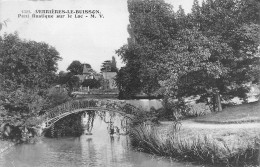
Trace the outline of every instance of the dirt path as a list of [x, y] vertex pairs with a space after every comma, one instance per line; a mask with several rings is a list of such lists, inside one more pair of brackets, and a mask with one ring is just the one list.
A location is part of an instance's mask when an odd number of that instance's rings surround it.
[[[259, 128], [260, 130], [260, 123], [250, 123], [232, 124], [213, 124], [203, 123], [195, 122], [191, 120], [184, 120], [186, 121], [181, 121], [181, 127], [185, 128], [189, 128], [194, 129], [194, 128], [199, 129], [242, 129], [255, 128]], [[165, 122], [167, 121], [163, 122], [161, 122], [163, 126], [171, 125], [173, 123], [169, 121]]]
[[[250, 144], [254, 143], [255, 139], [260, 139], [260, 123], [253, 123], [231, 124], [211, 124], [201, 123], [195, 122], [191, 120], [186, 120], [181, 122], [180, 130], [180, 134], [182, 138], [189, 139], [193, 140], [194, 139], [206, 136], [209, 137], [217, 143], [224, 143], [234, 147], [235, 148], [240, 148], [247, 147], [248, 144]], [[171, 131], [173, 129], [172, 124], [172, 122], [160, 122], [162, 123], [161, 127], [166, 133]]]
[[192, 128], [210, 129], [240, 129], [255, 128], [259, 128], [260, 130], [260, 123], [250, 123], [234, 124], [212, 124], [200, 123], [188, 120], [187, 121], [183, 121], [182, 124], [183, 127]]

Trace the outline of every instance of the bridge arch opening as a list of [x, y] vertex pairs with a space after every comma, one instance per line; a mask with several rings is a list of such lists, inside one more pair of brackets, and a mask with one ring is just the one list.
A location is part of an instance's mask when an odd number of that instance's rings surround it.
[[79, 110], [61, 115], [57, 118], [56, 118], [49, 123], [48, 127], [44, 128], [43, 134], [48, 137], [52, 137], [75, 136], [79, 136], [82, 134], [88, 135], [92, 135], [92, 130], [94, 125], [94, 121], [98, 119], [102, 120], [103, 122], [107, 124], [107, 129], [109, 134], [113, 135], [114, 134], [120, 135], [124, 135], [128, 133], [129, 128], [129, 124], [131, 121], [131, 117], [124, 115], [124, 114], [108, 110], [90, 109], [82, 110], [84, 109], [80, 110]]
[[[55, 127], [55, 124], [61, 120], [65, 118], [68, 119], [74, 114], [76, 115], [83, 112], [90, 113], [94, 111], [97, 113], [92, 115], [99, 115], [100, 118], [103, 118], [102, 113], [109, 113], [110, 119], [114, 115], [116, 115], [121, 118], [121, 120], [120, 124], [125, 124], [122, 121], [126, 123], [133, 118], [136, 112], [140, 112], [140, 110], [136, 107], [129, 104], [124, 101], [119, 100], [103, 99], [80, 99], [76, 100], [70, 101], [51, 109], [47, 111], [46, 110], [46, 114], [42, 116], [42, 123], [40, 124], [40, 128], [42, 132], [44, 132], [49, 129]], [[92, 124], [91, 113], [88, 117], [87, 129], [89, 130], [89, 135], [91, 132], [91, 126]], [[114, 121], [104, 119], [105, 122], [109, 122], [111, 125], [108, 126], [113, 127], [114, 127]], [[116, 132], [119, 130], [118, 126], [116, 126], [116, 130], [111, 131], [111, 133]]]

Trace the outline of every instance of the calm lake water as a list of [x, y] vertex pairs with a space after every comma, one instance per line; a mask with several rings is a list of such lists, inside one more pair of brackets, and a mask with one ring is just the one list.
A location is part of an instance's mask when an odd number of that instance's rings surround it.
[[178, 163], [171, 160], [171, 159], [154, 156], [145, 153], [134, 151], [129, 144], [129, 137], [120, 135], [109, 136], [107, 128], [107, 124], [99, 119], [95, 119], [92, 131], [93, 135], [83, 135], [79, 137], [71, 137], [54, 139], [46, 138], [42, 138], [37, 144], [24, 144], [18, 145], [8, 150], [0, 155], [0, 166], [3, 167], [88, 167], [96, 166], [99, 167], [167, 167], [171, 166], [176, 167], [196, 167], [188, 163]]

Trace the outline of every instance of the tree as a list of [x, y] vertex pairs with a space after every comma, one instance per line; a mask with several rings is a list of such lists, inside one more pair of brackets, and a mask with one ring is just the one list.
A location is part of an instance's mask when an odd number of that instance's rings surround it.
[[[200, 22], [204, 24], [200, 28], [201, 32], [207, 37], [211, 37], [213, 36], [218, 37], [220, 43], [229, 47], [230, 52], [229, 56], [224, 57], [213, 50], [211, 51], [211, 55], [210, 61], [213, 62], [217, 60], [227, 69], [226, 75], [216, 80], [215, 85], [225, 100], [228, 100], [236, 96], [244, 99], [245, 101], [249, 88], [245, 84], [249, 82], [257, 82], [258, 78], [257, 74], [259, 69], [256, 64], [259, 62], [259, 58], [255, 56], [257, 48], [259, 44], [259, 20], [260, 16], [259, 11], [260, 2], [255, 0], [249, 1], [242, 1], [225, 0], [221, 1], [208, 1], [202, 5], [201, 11]], [[258, 11], [254, 13], [248, 11]], [[192, 21], [196, 23], [196, 20]]]
[[50, 88], [49, 88], [47, 92], [46, 104], [45, 109], [50, 108], [54, 108], [56, 106], [66, 102], [70, 100], [71, 99], [68, 94], [68, 92], [65, 87], [59, 86], [55, 86]]
[[135, 75], [137, 74], [139, 69], [138, 65], [137, 65], [133, 67], [129, 67], [129, 65], [125, 66], [127, 67], [122, 67], [119, 71], [117, 75], [115, 80], [118, 88], [119, 90], [119, 99], [130, 99], [134, 97], [137, 94], [141, 92], [141, 82], [139, 77]]
[[83, 64], [79, 63], [81, 62], [76, 60], [74, 61], [68, 66], [67, 71], [69, 71], [71, 74], [76, 75], [81, 75], [83, 70]]
[[[243, 8], [248, 5], [243, 5], [238, 1], [212, 1], [202, 2], [202, 7], [199, 7], [197, 1], [194, 2], [191, 14], [187, 15], [187, 19], [192, 23], [192, 27], [183, 26], [179, 31], [180, 35], [174, 49], [169, 50], [171, 54], [162, 65], [163, 67], [167, 61], [169, 65], [166, 64], [167, 74], [169, 79], [162, 80], [162, 89], [164, 89], [164, 94], [178, 98], [193, 95], [200, 95], [200, 100], [204, 101], [213, 96], [213, 108], [221, 110], [221, 95], [224, 100], [229, 100], [236, 96], [246, 99], [247, 93], [249, 89], [245, 84], [251, 82], [257, 82], [259, 75], [259, 57], [255, 56], [257, 47], [259, 44], [259, 28], [255, 21], [256, 19], [251, 17], [251, 20], [245, 20], [242, 24], [241, 19], [248, 15]], [[260, 15], [254, 16], [258, 18]], [[179, 53], [180, 57], [176, 57]], [[250, 8], [256, 8], [252, 6]], [[239, 12], [239, 18], [237, 16]], [[189, 62], [186, 66], [186, 62]]]
[[179, 7], [179, 8], [177, 12], [176, 13], [176, 22], [179, 27], [179, 29], [183, 29], [185, 26], [187, 29], [187, 20], [188, 20], [184, 10], [180, 4]]
[[101, 67], [100, 71], [105, 72], [118, 72], [118, 70], [116, 66], [116, 61], [114, 56], [112, 56], [112, 62], [111, 60], [107, 60], [103, 62]]
[[101, 67], [100, 71], [105, 72], [110, 72], [111, 70], [111, 61], [109, 60], [107, 60], [103, 62]]
[[118, 72], [117, 66], [116, 63], [117, 63], [115, 58], [116, 57], [112, 56], [111, 68], [111, 72]]
[[52, 47], [45, 43], [40, 43], [33, 41], [25, 41], [20, 39], [17, 34], [5, 34], [3, 38], [1, 36], [0, 41], [1, 48], [0, 55], [0, 72], [5, 78], [5, 80], [9, 80], [13, 82], [18, 85], [23, 85], [26, 87], [34, 88], [36, 87], [45, 88], [49, 86], [53, 81], [55, 77], [55, 73], [57, 70], [57, 61], [61, 59], [58, 52]]
[[194, 0], [193, 3], [191, 11], [191, 14], [194, 21], [192, 22], [194, 27], [198, 27], [198, 28], [200, 27], [200, 23], [201, 19], [200, 21], [201, 15], [201, 8], [199, 4], [198, 0]]
[[60, 72], [57, 80], [57, 83], [68, 88], [69, 89], [69, 93], [73, 91], [74, 88], [78, 88], [80, 85], [80, 81], [78, 77], [74, 75], [70, 72], [65, 73], [61, 72], [61, 74]]
[[[167, 51], [168, 45], [172, 42], [171, 38], [175, 36], [177, 30], [177, 26], [176, 21], [174, 17], [174, 13], [171, 6], [165, 3], [161, 0], [160, 1], [150, 0], [144, 0], [140, 1], [134, 0], [129, 0], [128, 3], [129, 17], [130, 25], [128, 26], [128, 30], [130, 37], [128, 40], [128, 44], [118, 49], [116, 53], [119, 55], [126, 64], [126, 68], [125, 72], [133, 71], [136, 73], [128, 75], [130, 77], [124, 77], [123, 75], [119, 75], [123, 77], [120, 81], [125, 81], [126, 78], [130, 79], [127, 83], [131, 83], [139, 87], [135, 89], [140, 92], [142, 91], [149, 95], [153, 95], [159, 88], [159, 81], [161, 77], [164, 77], [164, 73], [163, 68], [158, 67], [158, 62], [162, 62], [163, 57], [160, 56]], [[134, 90], [130, 94], [138, 93], [133, 89], [124, 89], [129, 91]], [[137, 83], [135, 84], [131, 81], [132, 78]], [[120, 78], [116, 79], [119, 83]]]
[[43, 42], [28, 41], [20, 39], [17, 33], [15, 34], [5, 34], [0, 39], [0, 106], [6, 110], [1, 115], [4, 122], [19, 126], [31, 126], [36, 124], [38, 120], [37, 118], [46, 101], [45, 96], [45, 89], [49, 87], [53, 82], [55, 78], [55, 73], [57, 70], [57, 61], [61, 59], [56, 49]]
[[[162, 87], [165, 91], [162, 93], [175, 97], [183, 97], [193, 95], [200, 95], [200, 100], [204, 101], [213, 96], [213, 108], [221, 110], [221, 95], [224, 100], [229, 100], [235, 97], [246, 99], [249, 89], [245, 84], [251, 82], [259, 82], [259, 57], [256, 56], [256, 49], [259, 44], [259, 25], [255, 23], [255, 18], [259, 18], [259, 15], [255, 15], [248, 20], [241, 21], [244, 17], [248, 18], [245, 8], [249, 9], [248, 6], [238, 1], [212, 1], [208, 0], [200, 9], [195, 0], [192, 13], [186, 17], [192, 23], [193, 27], [184, 27], [179, 31], [180, 35], [174, 49], [170, 50], [170, 55], [162, 65], [168, 69], [169, 79], [162, 80]], [[255, 2], [250, 11], [254, 10], [255, 6], [259, 6]], [[169, 66], [164, 64], [168, 62]], [[186, 62], [189, 62], [186, 66]]]
[[[128, 4], [130, 25], [128, 27], [129, 35], [128, 44], [117, 50], [117, 54], [122, 58], [126, 65], [117, 79], [118, 84], [123, 91], [134, 91], [129, 84], [125, 87], [121, 83], [131, 83], [133, 80], [138, 86], [137, 90], [146, 92], [148, 94], [154, 93], [163, 94], [165, 97], [181, 99], [188, 96], [195, 95], [199, 95], [201, 101], [205, 101], [212, 96], [214, 107], [221, 111], [221, 98], [229, 100], [236, 96], [246, 99], [246, 94], [249, 90], [245, 83], [254, 82], [259, 82], [259, 57], [255, 55], [259, 44], [259, 12], [253, 13], [248, 11], [258, 11], [260, 2], [256, 0], [246, 1], [220, 0], [218, 1], [208, 0], [200, 6], [197, 0], [195, 0], [190, 14], [186, 15], [180, 7], [176, 15], [172, 12], [171, 7], [162, 1], [144, 0], [140, 1], [134, 0], [129, 0]], [[134, 73], [134, 77], [131, 73], [131, 68]]]
[[167, 97], [180, 99], [182, 102], [182, 98], [193, 95], [201, 95], [209, 92], [215, 90], [216, 84], [216, 80], [226, 75], [227, 70], [220, 62], [221, 58], [220, 58], [213, 62], [210, 61], [211, 55], [212, 50], [216, 51], [220, 55], [227, 58], [230, 54], [228, 46], [218, 42], [218, 39], [214, 37], [210, 38], [205, 37], [202, 33], [196, 30], [185, 29], [179, 32], [179, 39], [170, 49], [168, 54], [164, 56], [166, 61], [160, 64], [165, 69], [167, 76], [160, 81], [162, 93]]

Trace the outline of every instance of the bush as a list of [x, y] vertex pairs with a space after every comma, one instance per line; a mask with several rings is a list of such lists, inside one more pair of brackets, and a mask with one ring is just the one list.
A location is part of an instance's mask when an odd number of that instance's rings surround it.
[[194, 117], [205, 115], [211, 113], [211, 111], [210, 106], [209, 106], [205, 103], [188, 103], [183, 100], [185, 99], [176, 100], [178, 99], [165, 99], [163, 102], [164, 108], [165, 110], [164, 115], [168, 117], [168, 119], [173, 120], [180, 120], [189, 118]]
[[134, 115], [134, 119], [132, 119], [132, 122], [133, 126], [139, 125], [145, 122], [149, 124], [159, 124], [159, 113], [154, 112], [150, 112], [142, 111]]
[[202, 116], [208, 114], [212, 113], [211, 112], [210, 108], [207, 104], [203, 103], [196, 103], [194, 104], [187, 104], [186, 110], [183, 114], [184, 117], [193, 117]]
[[94, 88], [98, 88], [101, 87], [101, 83], [97, 80], [95, 78], [93, 79], [85, 79], [82, 84], [83, 87], [89, 87], [90, 89]]

